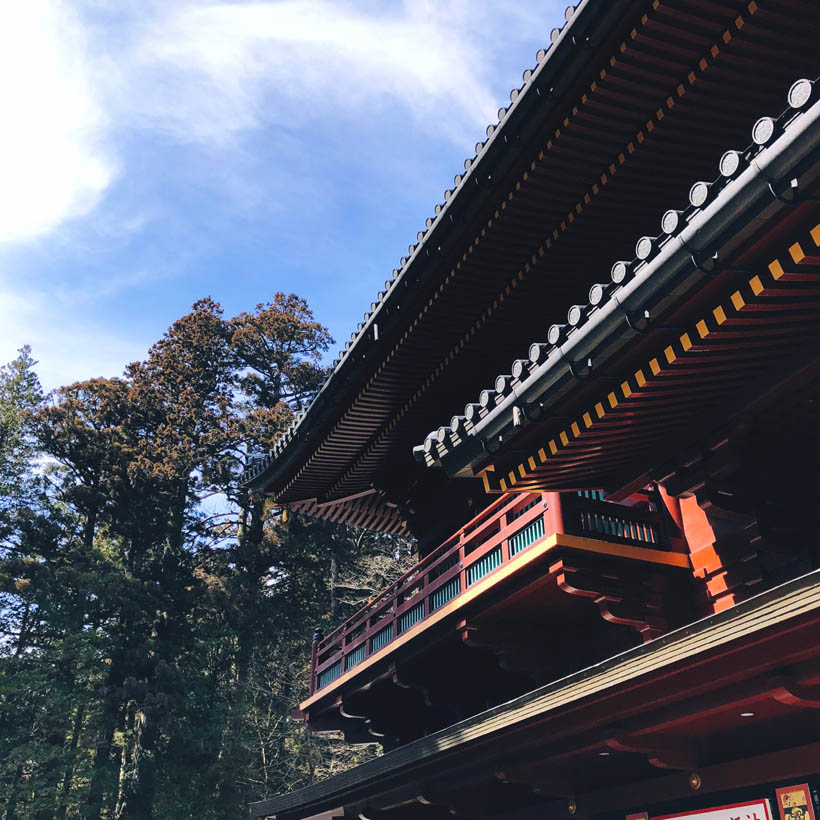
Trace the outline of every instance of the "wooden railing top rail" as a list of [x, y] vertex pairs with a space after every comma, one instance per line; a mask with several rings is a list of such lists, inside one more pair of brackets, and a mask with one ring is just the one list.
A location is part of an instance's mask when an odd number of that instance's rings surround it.
[[[510, 497], [502, 496], [487, 507], [400, 577], [372, 599], [365, 604], [346, 621], [335, 629], [320, 641], [319, 646], [320, 652], [332, 643], [339, 635], [348, 630], [350, 626], [358, 626], [358, 621], [363, 620], [365, 615], [377, 608], [378, 604], [393, 597], [393, 594], [409, 576], [432, 569], [432, 565], [445, 557], [454, 547], [458, 547], [464, 533], [473, 536], [479, 525], [495, 520], [496, 515], [502, 508], [511, 507], [521, 500], [522, 495]], [[528, 499], [539, 494], [525, 494]]]

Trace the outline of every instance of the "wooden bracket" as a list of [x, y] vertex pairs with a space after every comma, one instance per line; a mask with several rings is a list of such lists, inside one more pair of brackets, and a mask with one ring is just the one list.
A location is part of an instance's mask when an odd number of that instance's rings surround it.
[[774, 690], [772, 694], [775, 700], [783, 704], [800, 708], [816, 709], [820, 708], [820, 688], [816, 687], [809, 687], [794, 683], [785, 683]]
[[388, 676], [392, 684], [400, 688], [410, 690], [417, 690], [417, 688], [403, 679], [395, 663], [391, 663], [388, 668]]
[[680, 739], [658, 739], [639, 737], [627, 735], [617, 735], [605, 739], [604, 744], [614, 751], [646, 755], [649, 763], [658, 768], [676, 770], [693, 770], [698, 768], [698, 756], [694, 745], [687, 741]]
[[570, 595], [588, 598], [595, 602], [603, 619], [609, 622], [629, 626], [637, 630], [646, 642], [667, 631], [668, 625], [663, 613], [663, 596], [658, 594], [656, 587], [662, 583], [662, 578], [653, 577], [650, 570], [631, 567], [632, 575], [628, 578], [620, 578], [610, 566], [598, 565], [595, 560], [569, 554], [552, 563], [549, 570], [559, 589]]
[[359, 720], [364, 721], [367, 719], [365, 715], [360, 715], [349, 712], [344, 700], [342, 696], [338, 696], [335, 701], [335, 705], [341, 717], [352, 720]]
[[466, 620], [461, 620], [456, 627], [457, 631], [465, 645], [476, 649], [488, 651], [496, 657], [499, 667], [507, 671], [523, 673], [536, 679], [540, 677], [543, 671], [544, 663], [543, 657], [535, 646], [523, 644], [519, 636], [510, 632], [483, 625], [479, 626]]

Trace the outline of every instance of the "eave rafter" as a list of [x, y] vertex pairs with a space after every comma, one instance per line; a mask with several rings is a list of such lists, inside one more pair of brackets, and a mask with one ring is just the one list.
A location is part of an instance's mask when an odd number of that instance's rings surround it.
[[491, 464], [481, 472], [488, 492], [537, 491], [583, 486], [590, 472], [612, 476], [656, 449], [674, 432], [688, 427], [711, 407], [725, 407], [749, 379], [764, 373], [777, 358], [816, 343], [820, 332], [820, 223], [784, 248], [782, 252], [708, 310], [690, 320], [687, 328], [662, 345], [646, 363], [601, 392], [600, 397], [568, 424], [547, 434], [541, 446], [533, 448], [524, 459], [513, 465]]
[[390, 505], [375, 491], [355, 498], [342, 501], [336, 504], [320, 504], [315, 498], [289, 504], [288, 508], [295, 512], [341, 524], [360, 527], [395, 535], [403, 535], [407, 533], [406, 523], [398, 508]]
[[[641, 147], [662, 136], [667, 125], [664, 121], [704, 80], [710, 68], [724, 55], [750, 17], [757, 12], [757, 4], [752, 2], [745, 5], [715, 42], [710, 41], [686, 72], [670, 88], [661, 103], [598, 171], [586, 191], [546, 233], [543, 242], [535, 249], [476, 319], [392, 417], [388, 418], [328, 491], [328, 497], [343, 496], [361, 489], [371, 481], [374, 470], [387, 453], [398, 428], [425, 393], [442, 378], [474, 336], [480, 332], [527, 277], [541, 276], [550, 259], [550, 251], [584, 214], [625, 166], [640, 153]], [[424, 325], [425, 317], [457, 278], [471, 275], [470, 259], [503, 220], [509, 221], [530, 181], [549, 179], [542, 167], [551, 154], [561, 155], [571, 140], [578, 140], [586, 119], [592, 116], [601, 93], [626, 82], [636, 69], [629, 62], [637, 60], [651, 37], [643, 30], [654, 31], [666, 10], [662, 0], [654, 0], [636, 26], [604, 62], [599, 74], [568, 108], [568, 112], [504, 198], [497, 205], [492, 215], [469, 242], [461, 257], [420, 311], [336, 426], [340, 430], [355, 413], [356, 405], [372, 400], [369, 393], [405, 343]], [[333, 437], [332, 431], [276, 496], [287, 500], [299, 483], [324, 457]]]

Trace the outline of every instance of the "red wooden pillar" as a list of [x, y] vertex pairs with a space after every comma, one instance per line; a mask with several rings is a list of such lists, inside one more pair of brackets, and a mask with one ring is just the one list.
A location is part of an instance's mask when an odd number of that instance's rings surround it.
[[561, 494], [557, 492], [546, 492], [542, 494], [542, 498], [546, 504], [545, 519], [545, 534], [565, 533]]
[[656, 485], [660, 501], [665, 509], [667, 516], [663, 515], [664, 509], [659, 510], [663, 527], [664, 533], [670, 549], [676, 552], [686, 553], [689, 551], [684, 533], [685, 529], [683, 513], [681, 507], [681, 500], [674, 496], [670, 495], [662, 485]]
[[755, 592], [761, 581], [757, 549], [758, 534], [755, 521], [743, 522], [725, 519], [717, 511], [705, 510], [695, 495], [680, 499], [682, 527], [687, 543], [695, 577], [704, 581], [707, 597], [714, 612], [727, 609]]

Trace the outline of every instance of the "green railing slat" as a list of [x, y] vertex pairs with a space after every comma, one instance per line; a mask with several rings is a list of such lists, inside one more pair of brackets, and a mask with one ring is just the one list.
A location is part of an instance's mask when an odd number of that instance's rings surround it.
[[340, 659], [318, 675], [317, 687], [322, 688], [340, 676], [342, 672], [342, 660]]
[[467, 586], [471, 585], [502, 564], [502, 554], [500, 545], [499, 545], [468, 567], [466, 571]]
[[423, 619], [425, 612], [424, 601], [421, 601], [413, 607], [402, 614], [398, 619], [398, 632], [402, 633]]
[[345, 656], [345, 668], [346, 670], [351, 668], [363, 660], [366, 655], [366, 644], [364, 642]]
[[512, 557], [517, 554], [540, 538], [545, 534], [544, 517], [539, 517], [524, 528], [512, 536], [509, 540], [509, 556]]
[[393, 625], [390, 623], [377, 632], [371, 639], [371, 653], [378, 651], [380, 649], [389, 643], [393, 638]]
[[458, 595], [460, 591], [460, 578], [457, 576], [433, 592], [430, 597], [430, 611], [433, 612]]
[[614, 536], [654, 545], [658, 543], [657, 529], [654, 524], [632, 521], [627, 518], [603, 513], [582, 511], [580, 516], [581, 526], [583, 530], [609, 536]]

